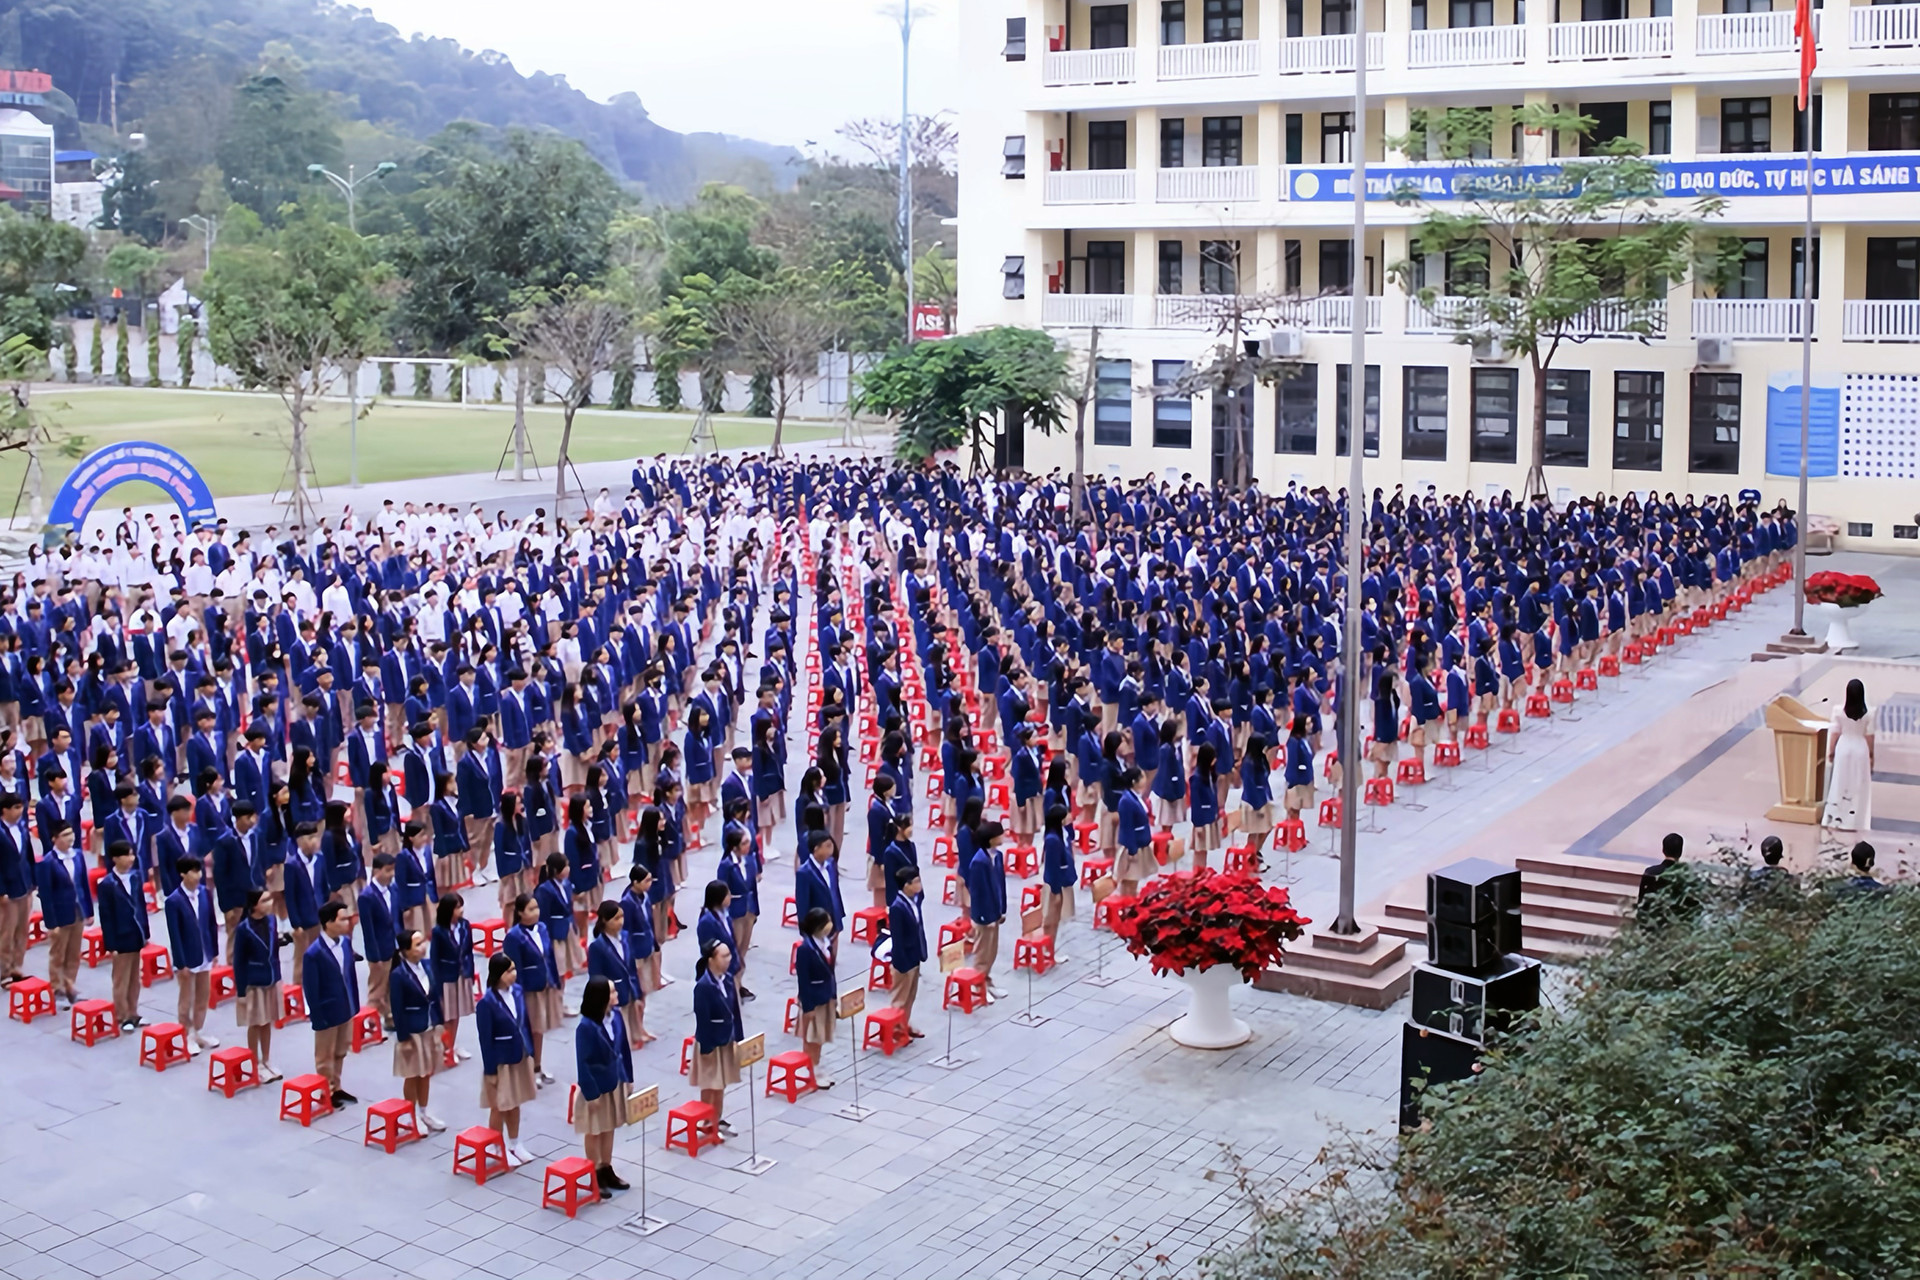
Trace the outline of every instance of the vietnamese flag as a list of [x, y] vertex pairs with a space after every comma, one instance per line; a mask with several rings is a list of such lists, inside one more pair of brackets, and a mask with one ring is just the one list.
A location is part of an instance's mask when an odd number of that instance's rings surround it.
[[1810, 82], [1817, 60], [1814, 20], [1811, 0], [1796, 0], [1794, 31], [1800, 47], [1800, 64], [1798, 108], [1806, 111], [1809, 102]]

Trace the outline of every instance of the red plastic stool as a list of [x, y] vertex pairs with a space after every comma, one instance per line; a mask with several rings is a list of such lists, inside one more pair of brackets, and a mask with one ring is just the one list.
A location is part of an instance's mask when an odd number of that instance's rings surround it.
[[1307, 842], [1306, 830], [1303, 820], [1296, 818], [1288, 818], [1281, 821], [1278, 838], [1279, 847], [1288, 851], [1298, 851], [1304, 848]]
[[940, 926], [937, 946], [942, 949], [954, 943], [964, 943], [968, 940], [971, 930], [970, 920], [963, 916]]
[[786, 1051], [772, 1056], [767, 1061], [766, 1081], [762, 1096], [769, 1096], [778, 1089], [790, 1103], [797, 1102], [798, 1096], [817, 1090], [814, 1066], [804, 1051]]
[[118, 1038], [121, 1029], [113, 1016], [112, 1001], [94, 999], [80, 1001], [72, 1005], [70, 1039], [92, 1047], [102, 1038]]
[[1644, 659], [1644, 652], [1640, 643], [1636, 642], [1628, 642], [1624, 647], [1622, 653], [1622, 661], [1629, 665], [1641, 665]]
[[96, 968], [107, 957], [102, 930], [96, 926], [83, 929], [82, 938], [82, 960], [90, 968]]
[[1015, 942], [1012, 968], [1017, 971], [1024, 967], [1031, 969], [1036, 976], [1046, 973], [1056, 964], [1054, 939], [1043, 932], [1020, 936]]
[[1427, 781], [1423, 762], [1417, 758], [1398, 761], [1395, 779], [1402, 785], [1420, 785]]
[[459, 1133], [455, 1139], [452, 1172], [457, 1176], [464, 1174], [472, 1176], [478, 1185], [483, 1186], [489, 1176], [506, 1173], [509, 1169], [503, 1137], [499, 1131], [482, 1126], [473, 1126]]
[[1119, 912], [1132, 907], [1138, 900], [1134, 896], [1115, 893], [1095, 905], [1092, 915], [1091, 927], [1096, 930], [1104, 928], [1112, 930], [1115, 915]]
[[872, 943], [878, 940], [879, 932], [885, 928], [888, 916], [887, 908], [880, 907], [869, 907], [857, 910], [854, 914], [850, 939], [854, 943]]
[[185, 1029], [179, 1023], [162, 1023], [141, 1028], [141, 1043], [138, 1066], [152, 1066], [156, 1072], [163, 1072], [168, 1066], [189, 1060]]
[[1331, 781], [1334, 770], [1339, 760], [1339, 753], [1337, 749], [1326, 751], [1323, 764], [1323, 780]]
[[1466, 745], [1471, 748], [1481, 750], [1486, 750], [1490, 746], [1488, 727], [1485, 722], [1468, 725], [1465, 737]]
[[[1535, 718], [1551, 718], [1552, 712], [1548, 694], [1536, 692], [1528, 695], [1525, 707], [1527, 716]], [[1506, 713], [1502, 712], [1503, 720]]]
[[893, 990], [893, 971], [891, 962], [877, 958], [871, 959], [868, 980], [868, 990]]
[[1040, 906], [1043, 898], [1043, 886], [1039, 885], [1022, 886], [1019, 909], [1021, 915]]
[[949, 873], [943, 876], [942, 905], [957, 905], [958, 878], [955, 874]]
[[361, 1007], [351, 1018], [351, 1051], [357, 1053], [366, 1047], [383, 1043], [386, 1039], [379, 1009], [371, 1005]]
[[400, 1145], [420, 1140], [423, 1136], [418, 1126], [414, 1102], [403, 1098], [393, 1098], [373, 1103], [368, 1107], [363, 1136], [363, 1146], [379, 1145], [389, 1154], [394, 1154]]
[[1038, 851], [1029, 845], [1014, 845], [1007, 848], [1006, 859], [1008, 873], [1018, 878], [1024, 879], [1038, 874], [1040, 866]]
[[1583, 667], [1576, 670], [1575, 677], [1575, 688], [1583, 690], [1598, 690], [1598, 672], [1592, 667]]
[[795, 897], [788, 896], [783, 899], [780, 922], [782, 927], [798, 927], [797, 904]]
[[935, 865], [950, 867], [957, 867], [957, 853], [953, 838], [944, 834], [934, 835], [930, 860]]
[[1690, 636], [1697, 625], [1697, 615], [1679, 614], [1675, 616], [1673, 626], [1675, 631], [1681, 636]]
[[150, 943], [142, 947], [140, 954], [140, 980], [143, 988], [151, 987], [155, 981], [174, 976], [169, 948], [160, 944]]
[[1434, 750], [1434, 763], [1436, 767], [1457, 767], [1461, 762], [1461, 745], [1457, 742], [1442, 742], [1435, 745]]
[[594, 1165], [585, 1157], [573, 1156], [546, 1165], [544, 1172], [541, 1208], [560, 1207], [570, 1219], [576, 1216], [579, 1208], [586, 1203], [598, 1203], [601, 1197]]
[[958, 1005], [963, 1013], [970, 1013], [986, 1003], [986, 979], [984, 974], [971, 968], [960, 968], [947, 975], [942, 995], [942, 1010]]
[[1385, 778], [1370, 778], [1365, 781], [1363, 803], [1371, 805], [1391, 805], [1394, 801], [1393, 780]]
[[1078, 821], [1072, 825], [1078, 837], [1079, 848], [1084, 852], [1091, 851], [1094, 847], [1098, 829], [1098, 822]]
[[491, 957], [502, 948], [508, 929], [505, 919], [495, 918], [472, 922], [472, 938], [475, 950], [480, 956]]
[[[1575, 684], [1565, 676], [1553, 680], [1551, 687], [1551, 701], [1561, 703], [1571, 703], [1574, 699]], [[1531, 707], [1531, 697], [1528, 703]]]
[[688, 1036], [683, 1041], [680, 1063], [680, 1074], [685, 1076], [690, 1074], [690, 1066], [696, 1043], [696, 1037]]
[[274, 1024], [277, 1029], [284, 1028], [288, 1022], [305, 1020], [308, 1016], [302, 986], [286, 983], [281, 990], [281, 1011]]
[[1223, 870], [1229, 873], [1258, 873], [1261, 867], [1261, 860], [1259, 850], [1250, 846], [1236, 846], [1227, 848], [1224, 852]]
[[48, 934], [44, 924], [43, 914], [37, 910], [29, 913], [27, 941], [29, 947], [35, 946], [47, 940]]
[[797, 974], [797, 959], [801, 948], [804, 944], [804, 940], [797, 940], [791, 946], [789, 961], [789, 975]]
[[783, 1022], [783, 1033], [789, 1035], [797, 1035], [800, 1016], [800, 1010], [797, 997], [787, 998]]
[[262, 1083], [253, 1051], [244, 1046], [230, 1046], [215, 1050], [209, 1057], [208, 1091], [219, 1090], [230, 1100], [243, 1088], [258, 1087]]
[[695, 1099], [669, 1109], [664, 1147], [670, 1150], [678, 1146], [696, 1159], [701, 1146], [721, 1145], [725, 1140], [717, 1131], [717, 1119], [711, 1106]]
[[870, 1049], [877, 1044], [886, 1056], [891, 1056], [896, 1049], [905, 1045], [909, 1040], [905, 1010], [890, 1007], [869, 1012], [866, 1017], [861, 1049]]
[[1152, 834], [1152, 845], [1156, 862], [1160, 866], [1166, 866], [1169, 862], [1169, 853], [1173, 838], [1172, 831], [1160, 831]]
[[1321, 802], [1318, 813], [1317, 826], [1324, 828], [1339, 827], [1342, 822], [1342, 803], [1340, 797], [1335, 796]]
[[1604, 677], [1619, 677], [1621, 673], [1621, 661], [1619, 657], [1607, 653], [1607, 655], [1601, 655], [1598, 661], [1598, 675]]
[[331, 1113], [334, 1109], [331, 1099], [331, 1085], [323, 1076], [309, 1073], [291, 1078], [283, 1083], [279, 1114], [279, 1120], [297, 1119], [303, 1127], [309, 1127], [314, 1119]]
[[50, 985], [44, 978], [28, 977], [14, 983], [9, 989], [9, 1017], [30, 1025], [35, 1018], [41, 1016], [54, 1016], [57, 1012], [54, 996]]
[[209, 997], [209, 1008], [217, 1008], [224, 1000], [236, 997], [237, 991], [233, 969], [225, 965], [215, 965], [211, 971]]
[[[1521, 731], [1521, 722], [1520, 713], [1512, 708], [1503, 708], [1498, 711], [1496, 726], [1497, 731], [1503, 733], [1516, 733]], [[1530, 710], [1533, 699], [1536, 695], [1529, 695]]]
[[1114, 859], [1103, 857], [1088, 857], [1082, 860], [1079, 884], [1090, 888], [1098, 879], [1111, 874], [1114, 868]]

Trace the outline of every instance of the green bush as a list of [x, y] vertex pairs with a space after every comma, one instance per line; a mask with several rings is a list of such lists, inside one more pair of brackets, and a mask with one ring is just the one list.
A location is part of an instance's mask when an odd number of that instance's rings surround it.
[[161, 386], [161, 337], [157, 311], [147, 324], [143, 326], [146, 341], [147, 385], [151, 387]]
[[383, 362], [378, 366], [377, 389], [377, 394], [381, 396], [392, 397], [396, 390], [395, 367], [392, 362]]
[[64, 380], [70, 383], [77, 382], [79, 374], [79, 357], [72, 325], [67, 323], [61, 327], [60, 335], [61, 339], [62, 361], [64, 368]]
[[196, 320], [189, 315], [181, 315], [179, 322], [176, 345], [180, 387], [191, 387], [194, 373], [194, 359], [198, 328]]
[[129, 327], [126, 310], [122, 308], [118, 313], [116, 321], [116, 346], [114, 364], [114, 379], [117, 384], [123, 386], [132, 386], [129, 344]]
[[610, 397], [610, 408], [617, 410], [629, 410], [633, 408], [633, 395], [636, 377], [633, 362], [629, 359], [621, 361], [614, 367]]
[[412, 364], [412, 394], [415, 399], [427, 400], [432, 398], [432, 366], [422, 363]]
[[89, 372], [92, 381], [99, 381], [104, 367], [103, 335], [104, 321], [96, 314], [91, 326], [89, 357]]

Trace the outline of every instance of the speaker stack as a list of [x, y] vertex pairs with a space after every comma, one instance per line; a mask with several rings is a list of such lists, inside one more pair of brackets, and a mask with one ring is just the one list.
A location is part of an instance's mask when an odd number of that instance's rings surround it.
[[1411, 1016], [1403, 1028], [1401, 1125], [1410, 1128], [1419, 1123], [1420, 1082], [1430, 1085], [1467, 1079], [1476, 1072], [1488, 1038], [1510, 1028], [1520, 1014], [1539, 1006], [1540, 965], [1521, 953], [1521, 879], [1519, 871], [1482, 859], [1467, 859], [1429, 874], [1427, 885], [1427, 961], [1415, 964], [1412, 977]]

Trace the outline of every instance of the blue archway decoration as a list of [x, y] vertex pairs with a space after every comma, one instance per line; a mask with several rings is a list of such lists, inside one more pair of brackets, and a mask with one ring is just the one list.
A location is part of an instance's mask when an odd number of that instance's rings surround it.
[[214, 500], [207, 483], [190, 461], [176, 451], [154, 442], [126, 441], [109, 444], [88, 455], [76, 466], [54, 498], [48, 524], [79, 530], [96, 504], [110, 489], [136, 480], [153, 484], [166, 491], [180, 509], [190, 530], [217, 517]]

